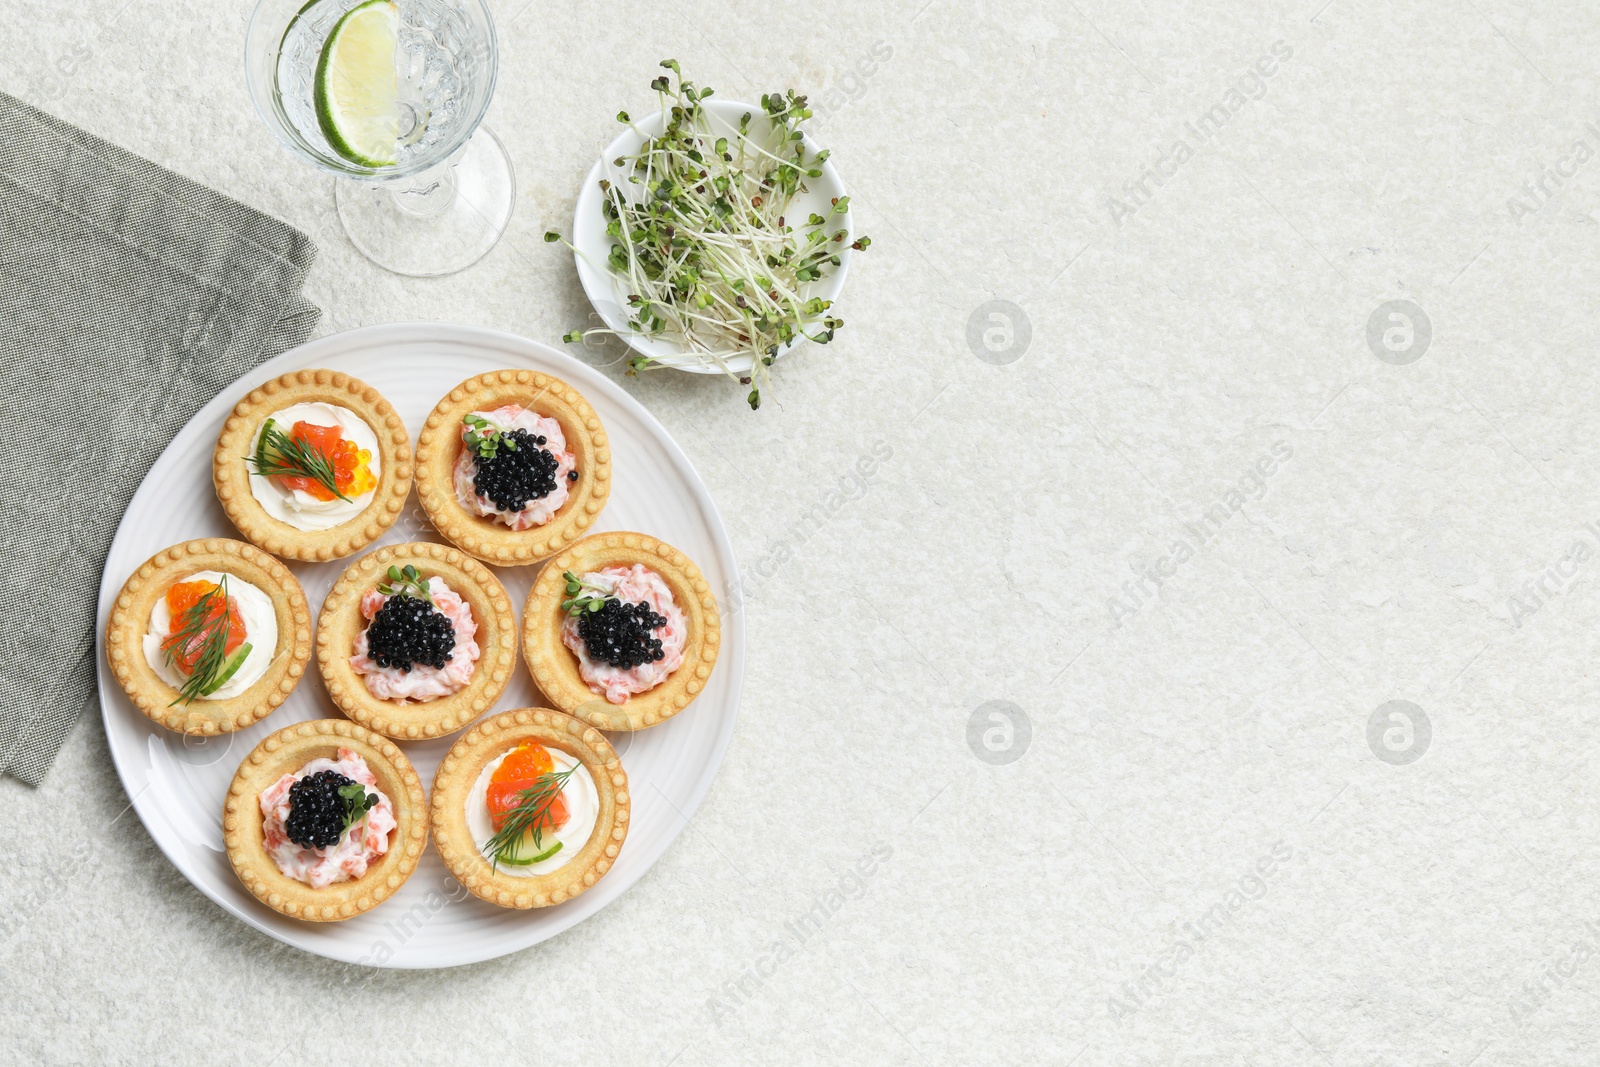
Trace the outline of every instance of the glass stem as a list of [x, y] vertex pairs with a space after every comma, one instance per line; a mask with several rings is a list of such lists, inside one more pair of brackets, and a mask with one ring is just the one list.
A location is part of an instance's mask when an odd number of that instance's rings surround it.
[[416, 175], [404, 182], [396, 185], [391, 194], [397, 206], [407, 214], [421, 218], [435, 218], [443, 215], [451, 209], [457, 197], [457, 185], [455, 171], [456, 161], [451, 159]]

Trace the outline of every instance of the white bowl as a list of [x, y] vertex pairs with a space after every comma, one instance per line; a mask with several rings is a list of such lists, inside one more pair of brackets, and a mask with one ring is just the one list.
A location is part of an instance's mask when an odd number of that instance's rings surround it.
[[[613, 241], [607, 234], [599, 181], [613, 173], [612, 160], [639, 152], [648, 137], [658, 135], [665, 127], [663, 112], [658, 112], [623, 130], [606, 148], [584, 181], [576, 204], [572, 241], [579, 278], [592, 305], [609, 328], [618, 331], [631, 348], [661, 364], [694, 373], [720, 374], [721, 367], [704, 363], [670, 339], [629, 332], [626, 310], [628, 293], [622, 280], [606, 267]], [[814, 213], [828, 217], [834, 199], [846, 194], [830, 159], [822, 163], [820, 177], [805, 180], [806, 190], [795, 195], [790, 214], [800, 220]], [[761, 106], [711, 98], [703, 104], [713, 133], [733, 136], [744, 113], [752, 115], [750, 129], [758, 139], [771, 125]], [[852, 257], [848, 245], [840, 250], [840, 266], [804, 290], [806, 297], [837, 301]], [[730, 370], [742, 374], [752, 369], [753, 359], [747, 356], [726, 361]], [[849, 209], [837, 217], [853, 241], [856, 235]], [[809, 156], [820, 149], [808, 134], [802, 139]], [[779, 358], [799, 343], [799, 337], [778, 351]]]

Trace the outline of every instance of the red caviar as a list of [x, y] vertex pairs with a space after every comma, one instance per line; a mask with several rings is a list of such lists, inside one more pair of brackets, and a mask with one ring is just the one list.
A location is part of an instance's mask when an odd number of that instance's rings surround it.
[[[534, 787], [540, 776], [553, 772], [554, 764], [551, 755], [543, 746], [536, 743], [528, 743], [511, 750], [491, 776], [486, 796], [488, 810], [495, 830], [500, 830], [506, 818], [521, 802], [523, 792]], [[570, 815], [563, 795], [558, 791], [551, 799], [539, 824], [542, 833], [558, 829], [568, 821]]]

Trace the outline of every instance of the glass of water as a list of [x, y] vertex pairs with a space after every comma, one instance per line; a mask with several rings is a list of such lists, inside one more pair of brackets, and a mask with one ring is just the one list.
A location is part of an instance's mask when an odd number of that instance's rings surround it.
[[247, 79], [257, 111], [279, 140], [298, 156], [342, 179], [334, 184], [339, 215], [350, 241], [368, 258], [394, 272], [417, 277], [454, 273], [476, 262], [495, 244], [508, 226], [515, 200], [514, 171], [502, 145], [481, 123], [496, 84], [497, 54], [494, 26], [482, 0], [260, 0], [249, 23], [246, 48]]

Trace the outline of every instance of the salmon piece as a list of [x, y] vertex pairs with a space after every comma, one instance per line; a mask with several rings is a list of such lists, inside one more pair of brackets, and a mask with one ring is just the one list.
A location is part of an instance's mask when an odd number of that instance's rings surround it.
[[[290, 439], [306, 443], [329, 458], [334, 467], [334, 481], [340, 492], [352, 499], [372, 490], [377, 483], [369, 468], [372, 453], [343, 438], [339, 427], [318, 425], [299, 420], [291, 427]], [[304, 491], [318, 500], [334, 500], [336, 495], [315, 479], [299, 476], [281, 476], [276, 480], [287, 489]]]

